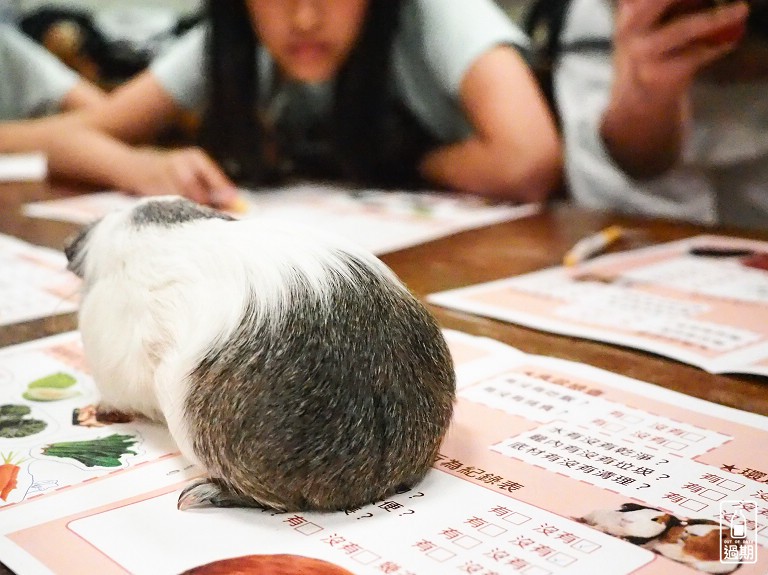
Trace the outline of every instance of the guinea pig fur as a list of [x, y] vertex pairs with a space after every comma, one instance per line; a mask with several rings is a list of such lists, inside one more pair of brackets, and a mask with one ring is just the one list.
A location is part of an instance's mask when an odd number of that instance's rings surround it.
[[342, 510], [366, 505], [419, 482], [431, 467], [451, 419], [455, 395], [455, 373], [443, 335], [430, 314], [383, 263], [364, 250], [339, 238], [287, 224], [269, 224], [254, 220], [237, 220], [182, 198], [167, 196], [141, 200], [134, 208], [109, 214], [86, 228], [67, 246], [68, 268], [83, 279], [79, 322], [86, 358], [103, 400], [98, 408], [140, 414], [166, 424], [181, 453], [204, 470], [204, 478], [185, 487], [178, 501], [181, 509], [200, 506], [256, 506], [284, 510]]

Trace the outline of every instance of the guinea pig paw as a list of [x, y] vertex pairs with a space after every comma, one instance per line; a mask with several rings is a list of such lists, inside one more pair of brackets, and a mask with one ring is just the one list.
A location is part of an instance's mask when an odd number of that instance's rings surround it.
[[104, 424], [129, 423], [136, 419], [136, 415], [128, 412], [117, 410], [109, 406], [99, 403], [95, 408], [95, 419], [99, 422]]
[[186, 486], [180, 493], [177, 504], [177, 509], [183, 511], [191, 509], [211, 507], [241, 507], [245, 506], [243, 501], [234, 494], [224, 489], [216, 481], [209, 478], [205, 478], [193, 482]]

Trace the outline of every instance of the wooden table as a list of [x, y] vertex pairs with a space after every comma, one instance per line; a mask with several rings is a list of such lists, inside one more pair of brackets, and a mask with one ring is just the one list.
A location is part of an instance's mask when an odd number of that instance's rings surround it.
[[[650, 242], [664, 242], [714, 230], [676, 222], [625, 217], [580, 210], [567, 205], [554, 205], [532, 217], [467, 232], [382, 257], [419, 297], [430, 293], [537, 270], [560, 263], [565, 252], [580, 238], [615, 223], [644, 231], [644, 238]], [[570, 337], [554, 335], [497, 321], [435, 307], [431, 307], [442, 326], [496, 339], [530, 353], [548, 355], [589, 364], [717, 403], [768, 416], [768, 381], [758, 377], [709, 374], [697, 368], [643, 352]], [[20, 209], [25, 202], [59, 197], [77, 192], [43, 184], [1, 184], [0, 189], [0, 233], [10, 234], [33, 243], [60, 249], [79, 228], [75, 225], [22, 217]], [[0, 328], [0, 347], [77, 328], [75, 313]], [[747, 233], [717, 228], [718, 233], [741, 235], [761, 239], [768, 239], [768, 233]], [[10, 573], [0, 565], [0, 575]]]

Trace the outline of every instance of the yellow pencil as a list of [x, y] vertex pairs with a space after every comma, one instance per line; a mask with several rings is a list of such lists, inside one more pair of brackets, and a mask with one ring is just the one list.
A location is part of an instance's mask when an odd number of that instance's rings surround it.
[[625, 232], [623, 228], [617, 225], [613, 225], [595, 234], [586, 237], [580, 240], [568, 251], [564, 257], [563, 262], [564, 266], [572, 266], [584, 261], [600, 253], [623, 236]]

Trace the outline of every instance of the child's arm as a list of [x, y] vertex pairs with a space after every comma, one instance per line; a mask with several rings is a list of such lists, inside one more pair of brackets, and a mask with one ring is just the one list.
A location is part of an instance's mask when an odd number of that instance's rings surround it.
[[60, 111], [70, 111], [89, 106], [100, 104], [106, 99], [107, 94], [96, 85], [82, 78], [65, 94], [61, 101], [60, 107]]
[[51, 176], [94, 185], [104, 186], [142, 195], [173, 194], [183, 195], [200, 202], [226, 206], [235, 199], [234, 186], [210, 157], [199, 149], [189, 148], [168, 151], [133, 147], [127, 143], [142, 144], [152, 141], [179, 113], [179, 108], [148, 71], [114, 92], [101, 104], [71, 113], [38, 120], [0, 125], [0, 152], [43, 150], [47, 156]]
[[621, 0], [618, 5], [614, 41], [614, 82], [609, 103], [602, 120], [601, 135], [611, 156], [629, 176], [641, 179], [658, 176], [675, 164], [681, 151], [688, 117], [688, 91], [697, 73], [707, 65], [733, 49], [740, 38], [738, 31], [746, 25], [747, 5], [741, 2], [700, 12], [678, 16], [669, 21], [665, 15], [681, 0]]
[[497, 198], [524, 201], [541, 201], [562, 181], [561, 146], [552, 115], [532, 73], [523, 59], [513, 47], [499, 46], [487, 52], [475, 61], [464, 76], [460, 89], [461, 101], [475, 134], [465, 141], [439, 148], [427, 155], [421, 166], [422, 174], [429, 180], [448, 187]]

